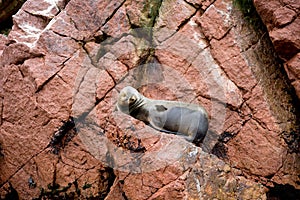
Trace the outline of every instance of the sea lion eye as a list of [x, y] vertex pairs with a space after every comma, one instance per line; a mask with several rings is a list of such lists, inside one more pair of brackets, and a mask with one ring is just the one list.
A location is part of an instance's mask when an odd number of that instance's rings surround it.
[[131, 96], [133, 97], [130, 97], [129, 101], [130, 103], [134, 103], [136, 100], [136, 96]]

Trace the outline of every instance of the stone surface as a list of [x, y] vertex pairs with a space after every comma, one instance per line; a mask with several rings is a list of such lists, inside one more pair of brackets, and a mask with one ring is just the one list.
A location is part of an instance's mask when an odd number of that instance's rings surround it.
[[199, 8], [199, 7], [204, 10], [206, 10], [206, 8], [210, 6], [214, 1], [215, 0], [188, 0], [186, 1], [192, 4], [197, 8]]
[[[228, 155], [232, 157], [232, 162], [235, 163], [251, 173], [251, 174], [266, 177], [270, 176], [274, 174], [279, 170], [282, 165], [282, 161], [286, 156], [286, 151], [281, 145], [280, 140], [276, 142], [276, 133], [272, 133], [271, 131], [265, 131], [258, 123], [253, 120], [249, 120], [243, 127], [240, 132], [230, 143], [231, 148], [229, 148]], [[238, 160], [236, 160], [236, 154], [238, 154]], [[255, 148], [251, 148], [252, 145], [257, 147]], [[274, 135], [271, 137], [265, 135]], [[260, 165], [264, 162], [264, 166]], [[267, 141], [272, 138], [272, 141]], [[256, 134], [260, 132], [262, 134]], [[261, 156], [263, 154], [266, 156]]]
[[2, 56], [3, 50], [5, 47], [5, 45], [7, 41], [7, 37], [6, 36], [1, 34], [0, 37], [0, 53]]
[[273, 13], [274, 15], [275, 23], [276, 27], [280, 27], [286, 25], [296, 18], [297, 13], [291, 9], [290, 9], [286, 7], [282, 7], [278, 9]]
[[[207, 9], [204, 13], [200, 18], [199, 22], [201, 26], [203, 32], [210, 41], [213, 38], [218, 40], [222, 38], [230, 29], [230, 25], [231, 25], [230, 21], [229, 12], [231, 8], [232, 7], [225, 6], [229, 3], [225, 1], [223, 2], [217, 1]], [[218, 23], [213, 23], [213, 22], [217, 22]]]
[[[127, 33], [129, 32], [131, 27], [130, 23], [133, 23], [131, 22], [130, 22], [126, 15], [127, 14], [125, 9], [123, 5], [121, 8], [117, 10], [117, 12], [113, 16], [101, 29], [103, 32], [109, 36], [114, 37], [120, 37], [122, 34]], [[116, 25], [117, 23], [117, 27]]]
[[39, 1], [39, 8], [32, 3], [28, 1], [24, 3], [24, 9], [19, 10], [18, 14], [14, 16], [13, 20], [15, 24], [12, 29], [11, 33], [9, 35], [9, 40], [17, 41], [25, 44], [33, 48], [35, 42], [38, 40], [39, 36], [43, 29], [45, 29], [50, 20], [58, 13], [60, 8], [53, 2], [49, 2]]
[[297, 54], [297, 55], [287, 62], [286, 61], [285, 68], [285, 69], [291, 81], [294, 81], [300, 79], [300, 53]]
[[168, 38], [178, 30], [182, 24], [186, 22], [186, 19], [188, 19], [193, 16], [196, 12], [196, 9], [188, 4], [184, 1], [182, 0], [176, 1], [166, 0], [168, 1], [163, 1], [161, 6], [159, 10], [159, 16], [160, 16], [154, 26], [154, 39], [158, 41], [159, 43], [167, 39]]
[[[300, 50], [300, 37], [299, 39], [300, 31], [300, 19], [299, 15], [300, 11], [300, 1], [284, 1], [274, 0], [266, 2], [259, 0], [255, 0], [254, 4], [263, 21], [267, 27], [272, 41], [274, 45], [276, 51], [281, 59], [285, 60], [285, 65], [288, 66], [290, 62], [294, 62], [295, 58]], [[295, 79], [294, 75], [291, 75], [290, 69], [288, 69], [292, 67], [285, 67], [291, 81], [296, 91], [298, 98], [300, 93], [299, 88], [299, 78]]]
[[[215, 157], [204, 152], [199, 149], [186, 144], [186, 148], [182, 149], [180, 143], [186, 141], [177, 141], [177, 144], [172, 144], [178, 147], [177, 150], [182, 150], [181, 158], [174, 163], [156, 171], [141, 173], [143, 174], [130, 174], [122, 172], [118, 172], [114, 185], [111, 192], [107, 197], [107, 199], [121, 199], [125, 197], [129, 199], [181, 199], [185, 198], [190, 199], [245, 199], [267, 199], [263, 194], [263, 187], [260, 185], [253, 186], [252, 183], [241, 177], [234, 175], [235, 171], [226, 164]], [[240, 188], [240, 192], [231, 192], [236, 188]], [[210, 168], [213, 164], [216, 168]], [[173, 142], [168, 139], [166, 142]], [[161, 154], [166, 154], [166, 152], [161, 152]]]
[[[295, 92], [300, 98], [299, 41], [299, 6], [297, 2], [286, 0], [254, 1], [256, 7], [268, 29], [269, 35], [254, 29], [230, 0], [202, 0], [156, 1], [116, 0], [60, 1], [28, 0], [14, 17], [14, 25], [8, 36], [0, 36], [0, 198], [41, 199], [58, 199], [62, 198], [79, 199], [97, 198], [104, 199], [267, 199], [267, 191], [275, 190], [278, 185], [299, 190], [299, 125], [297, 100], [291, 87], [295, 87]], [[208, 112], [210, 120], [210, 129], [202, 144], [194, 145], [175, 135], [158, 132], [142, 122], [116, 110], [116, 102], [119, 91], [129, 84], [149, 98], [181, 101], [202, 104]], [[284, 63], [276, 58], [275, 50]], [[279, 192], [284, 194], [284, 189]]]
[[132, 27], [153, 27], [154, 21], [157, 16], [158, 12], [158, 10], [162, 2], [159, 0], [147, 1], [129, 0], [124, 3], [126, 11], [126, 13], [128, 16], [128, 18]]
[[270, 37], [272, 40], [274, 44], [276, 51], [280, 53], [279, 54], [283, 60], [288, 60], [292, 58], [295, 54], [299, 52], [300, 46], [300, 39], [297, 37], [300, 33], [300, 18], [298, 17], [299, 18], [295, 19], [293, 23], [289, 24], [283, 29], [277, 29], [270, 31]]

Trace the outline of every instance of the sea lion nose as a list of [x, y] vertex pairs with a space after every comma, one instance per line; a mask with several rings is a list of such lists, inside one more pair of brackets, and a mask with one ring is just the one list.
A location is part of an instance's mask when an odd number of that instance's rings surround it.
[[122, 102], [128, 102], [128, 96], [127, 98], [126, 94], [121, 94], [119, 97], [119, 98], [121, 101]]

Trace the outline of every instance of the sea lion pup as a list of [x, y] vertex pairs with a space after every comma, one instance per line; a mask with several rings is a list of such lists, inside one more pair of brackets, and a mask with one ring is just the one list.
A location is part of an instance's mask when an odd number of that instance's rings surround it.
[[207, 132], [208, 128], [208, 116], [206, 110], [202, 106], [198, 105], [181, 102], [160, 100], [156, 100], [150, 99], [145, 97], [132, 87], [128, 86], [120, 91], [117, 102], [117, 109], [143, 122], [153, 128], [162, 132], [174, 134], [179, 135], [183, 137], [187, 140], [191, 142], [198, 143], [202, 142]]

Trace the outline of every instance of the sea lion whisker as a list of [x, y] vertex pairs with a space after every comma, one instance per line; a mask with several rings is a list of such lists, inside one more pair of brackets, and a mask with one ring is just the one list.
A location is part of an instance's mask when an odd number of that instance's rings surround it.
[[145, 104], [143, 100], [142, 99], [138, 99], [134, 104], [130, 105], [129, 106], [129, 113], [131, 113], [138, 109]]

